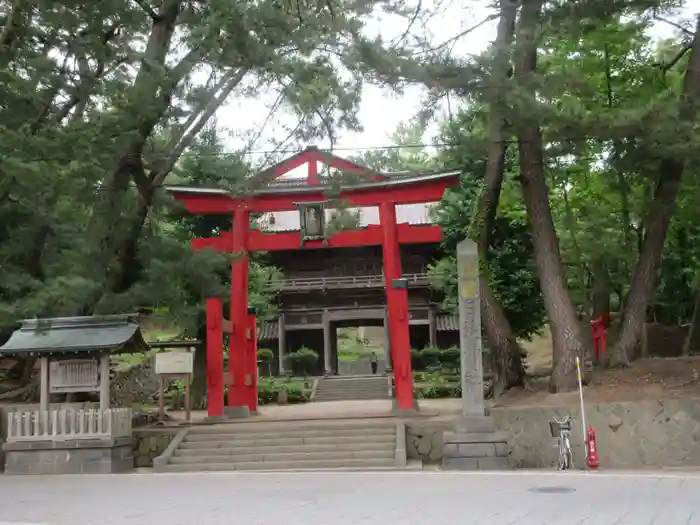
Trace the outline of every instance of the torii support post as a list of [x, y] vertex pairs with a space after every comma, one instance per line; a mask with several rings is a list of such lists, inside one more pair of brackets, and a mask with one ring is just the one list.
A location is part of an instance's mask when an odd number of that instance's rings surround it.
[[380, 206], [380, 220], [383, 231], [383, 257], [391, 351], [395, 383], [396, 407], [399, 411], [412, 411], [416, 409], [413, 394], [412, 374], [410, 358], [410, 346], [407, 281], [402, 276], [400, 249], [397, 231], [395, 204], [391, 202], [383, 202]]
[[252, 307], [248, 309], [246, 335], [246, 344], [244, 356], [245, 370], [245, 376], [244, 391], [245, 403], [250, 412], [257, 412], [258, 406], [258, 380], [257, 357], [257, 338], [256, 315], [256, 310]]
[[206, 343], [207, 361], [208, 403], [208, 416], [212, 418], [221, 418], [224, 414], [224, 365], [223, 342], [223, 311], [221, 299], [216, 298], [208, 298], [206, 302], [207, 339]]
[[245, 355], [248, 342], [246, 336], [248, 324], [248, 256], [246, 243], [250, 227], [248, 210], [242, 204], [235, 208], [233, 216], [232, 241], [231, 250], [234, 256], [231, 273], [231, 295], [230, 310], [231, 332], [229, 339], [229, 370], [231, 381], [228, 391], [228, 401], [229, 415], [236, 416], [245, 415], [238, 408], [247, 406], [245, 390], [245, 378], [246, 372]]

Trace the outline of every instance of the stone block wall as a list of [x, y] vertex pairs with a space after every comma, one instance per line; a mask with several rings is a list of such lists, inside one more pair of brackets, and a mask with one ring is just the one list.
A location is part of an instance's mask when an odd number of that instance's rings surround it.
[[134, 443], [133, 454], [135, 467], [152, 467], [154, 458], [162, 454], [179, 431], [179, 428], [158, 428], [156, 429], [148, 429], [134, 430]]
[[[586, 406], [586, 423], [596, 429], [600, 463], [603, 468], [685, 467], [700, 466], [700, 398], [682, 398], [627, 402], [592, 404]], [[548, 422], [553, 414], [560, 418], [568, 414], [575, 417], [572, 435], [575, 466], [584, 466], [584, 452], [581, 422], [578, 405], [573, 406], [493, 408], [491, 412], [498, 430], [507, 432], [512, 455], [520, 468], [553, 468], [557, 457], [556, 440], [551, 437]], [[451, 429], [451, 423], [446, 421], [434, 422], [413, 421], [407, 424], [407, 454], [410, 459], [420, 459], [427, 463], [438, 463], [442, 456], [442, 431]]]
[[66, 474], [102, 474], [128, 471], [132, 469], [134, 464], [132, 438], [79, 440], [62, 442], [43, 441], [12, 443], [6, 443], [3, 447], [5, 455], [5, 473], [10, 474], [28, 474], [43, 475]]

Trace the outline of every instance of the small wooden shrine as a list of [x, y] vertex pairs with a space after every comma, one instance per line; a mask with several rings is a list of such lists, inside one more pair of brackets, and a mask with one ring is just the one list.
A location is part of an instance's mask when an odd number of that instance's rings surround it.
[[[133, 468], [132, 443], [131, 408], [110, 407], [110, 355], [119, 352], [144, 352], [149, 349], [142, 336], [136, 314], [23, 320], [21, 326], [0, 349], [0, 356], [38, 357], [40, 372], [40, 405], [26, 405], [13, 408], [7, 413], [5, 442], [3, 446], [6, 472], [22, 474], [97, 473], [117, 472]], [[99, 394], [99, 406], [93, 409], [85, 404], [51, 403], [61, 396], [84, 392]]]

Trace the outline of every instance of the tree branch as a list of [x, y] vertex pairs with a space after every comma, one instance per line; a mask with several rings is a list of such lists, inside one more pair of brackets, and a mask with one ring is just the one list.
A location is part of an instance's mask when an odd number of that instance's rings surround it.
[[661, 69], [662, 73], [666, 73], [675, 66], [692, 47], [692, 43], [687, 43], [675, 54], [671, 60], [665, 63], [664, 62], [660, 62], [653, 64]]
[[155, 23], [159, 20], [160, 16], [147, 2], [147, 0], [133, 0]]
[[674, 27], [678, 29], [688, 36], [694, 36], [694, 32], [690, 30], [678, 23], [655, 14], [653, 18], [658, 21], [663, 22]]
[[210, 93], [209, 97], [202, 101], [192, 113], [183, 127], [181, 133], [171, 139], [166, 149], [169, 153], [163, 164], [151, 174], [151, 187], [160, 186], [184, 151], [191, 143], [207, 122], [221, 106], [234, 89], [238, 86], [250, 69], [242, 68], [237, 70], [229, 70]]

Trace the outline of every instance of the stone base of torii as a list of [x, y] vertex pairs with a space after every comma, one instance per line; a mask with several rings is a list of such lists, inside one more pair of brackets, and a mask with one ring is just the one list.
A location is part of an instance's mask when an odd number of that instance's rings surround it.
[[479, 259], [476, 242], [464, 239], [457, 247], [461, 364], [462, 414], [455, 424], [454, 431], [443, 433], [443, 454], [442, 467], [446, 470], [495, 470], [510, 469], [514, 467], [505, 433], [496, 431], [492, 418], [485, 413], [483, 376], [483, 366], [479, 288]]

